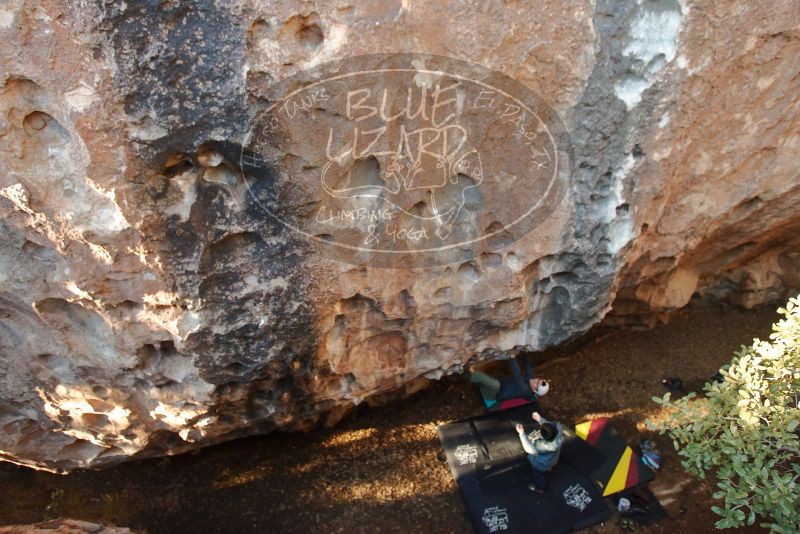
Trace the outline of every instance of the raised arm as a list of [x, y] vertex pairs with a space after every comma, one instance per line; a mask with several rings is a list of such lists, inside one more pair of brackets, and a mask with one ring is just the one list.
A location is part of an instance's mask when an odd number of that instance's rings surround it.
[[534, 378], [534, 376], [532, 366], [529, 358], [525, 357], [524, 360], [524, 369], [525, 377], [524, 377], [526, 381]]
[[537, 451], [523, 430], [521, 430], [521, 425], [518, 425], [517, 429], [519, 438], [523, 448], [527, 454], [532, 455], [536, 455]]
[[[518, 385], [519, 388], [523, 390], [529, 387], [526, 378], [523, 378], [522, 374], [520, 371], [516, 358], [508, 359], [508, 365], [514, 380]], [[526, 360], [526, 373], [528, 370], [529, 364]]]

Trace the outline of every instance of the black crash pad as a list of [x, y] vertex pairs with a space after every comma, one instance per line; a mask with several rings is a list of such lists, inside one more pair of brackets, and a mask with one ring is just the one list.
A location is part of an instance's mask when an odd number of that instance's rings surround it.
[[560, 455], [560, 459], [569, 463], [581, 473], [585, 475], [591, 479], [591, 474], [596, 472], [601, 469], [608, 463], [604, 454], [596, 448], [577, 436], [573, 430], [569, 428], [564, 429], [565, 440]]
[[[530, 491], [526, 485], [532, 481], [531, 469], [514, 427], [517, 421], [529, 428], [531, 406], [520, 407], [492, 413], [463, 421], [442, 425], [437, 429], [452, 473], [456, 481], [476, 532], [489, 534], [538, 533], [563, 533], [587, 527], [605, 520], [612, 513], [595, 485], [564, 458], [549, 474], [547, 491], [541, 495]], [[567, 443], [581, 439], [570, 435], [562, 452], [567, 452]], [[570, 446], [576, 451], [583, 446], [578, 442]]]
[[[583, 432], [585, 443], [596, 450], [604, 459], [603, 463], [586, 464], [579, 469], [593, 481], [604, 496], [608, 496], [624, 490], [651, 481], [654, 477], [654, 472], [650, 470], [636, 453], [616, 431], [608, 418], [597, 418], [575, 426], [575, 434]], [[581, 453], [580, 460], [586, 460], [586, 456]], [[578, 446], [577, 440], [574, 440], [574, 447]]]

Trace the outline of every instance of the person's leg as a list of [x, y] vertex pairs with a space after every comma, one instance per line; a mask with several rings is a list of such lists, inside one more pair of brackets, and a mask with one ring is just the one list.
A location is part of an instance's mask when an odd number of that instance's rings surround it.
[[527, 484], [528, 489], [537, 492], [544, 492], [546, 488], [546, 473], [537, 469], [534, 465], [532, 456], [528, 454], [527, 459], [531, 465], [532, 477], [532, 483]]
[[540, 471], [536, 469], [533, 469], [533, 483], [537, 489], [543, 492], [547, 490], [547, 473], [543, 471]]
[[477, 371], [470, 374], [470, 381], [478, 386], [485, 400], [495, 400], [500, 388], [500, 381], [487, 374]]

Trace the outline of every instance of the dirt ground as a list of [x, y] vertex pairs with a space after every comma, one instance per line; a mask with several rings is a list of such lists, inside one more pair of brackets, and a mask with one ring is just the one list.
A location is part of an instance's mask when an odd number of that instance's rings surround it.
[[[439, 447], [436, 425], [483, 412], [474, 388], [461, 378], [447, 377], [407, 400], [376, 408], [361, 407], [335, 428], [303, 434], [277, 434], [242, 439], [181, 456], [128, 463], [102, 471], [87, 471], [61, 476], [0, 463], [0, 525], [35, 522], [54, 517], [67, 517], [144, 529], [150, 533], [201, 533], [416, 532], [461, 533], [472, 531], [449, 468], [435, 459]], [[765, 338], [776, 315], [772, 310], [720, 312], [706, 309], [688, 312], [651, 331], [616, 331], [533, 357], [536, 373], [552, 380], [551, 392], [542, 402], [543, 409], [565, 422], [577, 422], [601, 415], [613, 417], [615, 427], [633, 444], [646, 435], [655, 440], [666, 459], [652, 486], [670, 517], [639, 532], [658, 533], [713, 532], [710, 486], [688, 476], [679, 465], [677, 456], [666, 438], [646, 432], [644, 421], [659, 409], [649, 398], [665, 391], [659, 380], [664, 376], [681, 376], [689, 389], [698, 389], [739, 347], [757, 337]], [[588, 532], [618, 533], [616, 516]]]

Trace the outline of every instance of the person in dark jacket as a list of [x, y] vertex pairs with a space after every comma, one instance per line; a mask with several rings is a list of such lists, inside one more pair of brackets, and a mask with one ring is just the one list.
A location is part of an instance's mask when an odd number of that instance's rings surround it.
[[528, 485], [528, 489], [540, 493], [545, 491], [547, 483], [547, 473], [554, 468], [559, 459], [560, 451], [564, 441], [563, 426], [559, 422], [546, 420], [537, 412], [533, 412], [532, 417], [534, 430], [526, 435], [522, 424], [516, 424], [516, 429], [523, 448], [527, 454], [527, 458], [532, 468], [533, 474], [533, 483]]
[[534, 400], [545, 395], [549, 390], [549, 382], [541, 378], [535, 378], [529, 359], [524, 359], [524, 377], [515, 358], [507, 360], [511, 375], [496, 378], [482, 372], [475, 371], [469, 374], [470, 381], [478, 385], [484, 399], [489, 402], [520, 398]]

